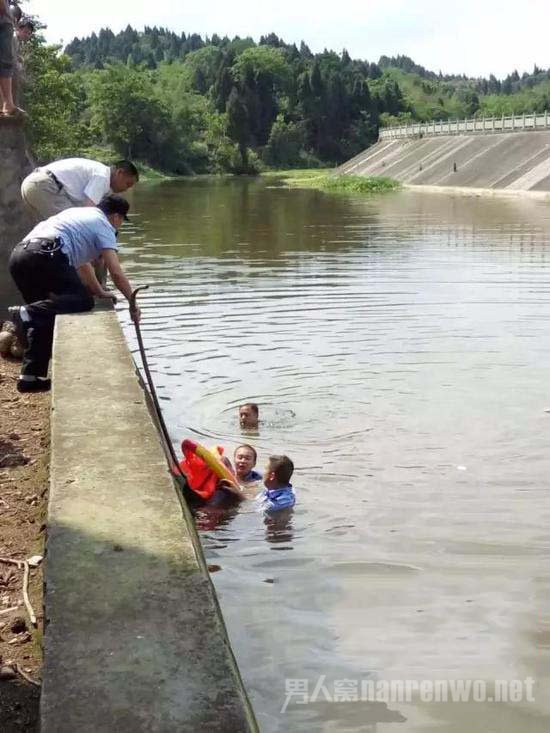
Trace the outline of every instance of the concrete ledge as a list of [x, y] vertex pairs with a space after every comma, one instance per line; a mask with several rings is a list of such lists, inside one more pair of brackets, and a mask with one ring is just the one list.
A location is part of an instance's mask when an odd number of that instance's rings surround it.
[[192, 521], [184, 516], [128, 350], [115, 314], [110, 310], [57, 318], [53, 370], [51, 483], [47, 539], [45, 659], [41, 708], [41, 733], [129, 733], [167, 731], [254, 731], [256, 724], [234, 660]]

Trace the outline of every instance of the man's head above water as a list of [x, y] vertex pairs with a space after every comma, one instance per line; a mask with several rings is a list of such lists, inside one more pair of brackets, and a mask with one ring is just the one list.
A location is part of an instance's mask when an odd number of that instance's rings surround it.
[[256, 464], [257, 458], [256, 450], [251, 446], [247, 444], [242, 445], [237, 447], [234, 453], [234, 457], [235, 473], [238, 480], [245, 481]]
[[245, 403], [239, 407], [239, 420], [241, 428], [255, 428], [258, 426], [259, 414], [259, 409], [257, 404], [253, 403]]

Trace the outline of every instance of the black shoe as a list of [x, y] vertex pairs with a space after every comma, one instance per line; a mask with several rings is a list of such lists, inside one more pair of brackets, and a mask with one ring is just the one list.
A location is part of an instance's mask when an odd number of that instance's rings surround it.
[[28, 348], [28, 341], [26, 332], [29, 325], [29, 323], [22, 320], [20, 313], [20, 306], [12, 306], [7, 309], [14, 325], [16, 335], [23, 349]]
[[40, 392], [49, 391], [51, 388], [51, 379], [38, 379], [36, 378], [32, 380], [28, 380], [18, 379], [16, 387], [18, 392], [22, 393], [35, 392]]

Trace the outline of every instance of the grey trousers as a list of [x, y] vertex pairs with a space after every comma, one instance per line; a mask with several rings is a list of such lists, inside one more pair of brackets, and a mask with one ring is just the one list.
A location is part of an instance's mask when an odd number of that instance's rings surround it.
[[44, 171], [36, 170], [23, 180], [21, 188], [21, 194], [23, 202], [37, 223], [64, 210], [75, 206], [74, 201], [69, 197], [64, 189], [59, 190], [58, 186]]

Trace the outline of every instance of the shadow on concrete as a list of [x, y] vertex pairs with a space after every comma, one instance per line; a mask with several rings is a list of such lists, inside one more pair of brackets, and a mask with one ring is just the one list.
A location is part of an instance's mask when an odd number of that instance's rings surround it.
[[20, 680], [12, 681], [0, 681], [0, 728], [3, 733], [39, 733], [39, 713], [40, 689]]
[[[142, 534], [149, 534], [136, 515], [133, 542], [124, 541], [107, 530], [102, 537], [87, 533], [83, 526], [49, 525], [46, 562], [45, 659], [41, 715], [43, 733], [105, 732], [218, 731], [241, 733], [255, 728], [249, 704], [228, 661], [229, 645], [222, 620], [213, 611], [210, 579], [197, 570], [197, 562], [163, 554], [145, 553], [140, 550]], [[51, 546], [62, 546], [64, 551], [51, 553]], [[90, 512], [95, 498], [90, 495]]]

